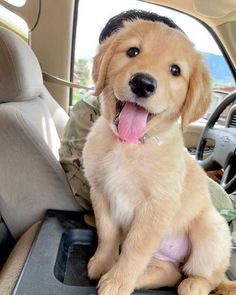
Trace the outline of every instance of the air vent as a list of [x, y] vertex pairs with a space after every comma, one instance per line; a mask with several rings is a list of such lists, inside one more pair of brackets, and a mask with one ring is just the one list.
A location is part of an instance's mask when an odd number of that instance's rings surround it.
[[234, 111], [231, 115], [231, 117], [229, 123], [229, 127], [234, 128], [236, 128], [236, 111]]

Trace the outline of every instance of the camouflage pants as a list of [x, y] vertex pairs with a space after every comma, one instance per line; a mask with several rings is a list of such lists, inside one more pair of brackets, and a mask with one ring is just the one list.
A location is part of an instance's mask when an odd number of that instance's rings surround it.
[[64, 135], [61, 143], [61, 147], [59, 151], [60, 159], [61, 164], [65, 171], [73, 193], [75, 197], [79, 203], [84, 209], [88, 210], [92, 209], [90, 198], [89, 190], [89, 186], [84, 176], [82, 164], [82, 152], [86, 139], [89, 130], [99, 115], [99, 110], [98, 99], [91, 96], [88, 96], [76, 104], [71, 111], [70, 118], [65, 129]]

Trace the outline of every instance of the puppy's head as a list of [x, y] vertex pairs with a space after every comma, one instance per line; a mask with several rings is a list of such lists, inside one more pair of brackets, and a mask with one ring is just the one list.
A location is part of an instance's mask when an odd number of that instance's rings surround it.
[[168, 126], [167, 122], [174, 122], [181, 116], [183, 129], [191, 122], [201, 117], [206, 111], [210, 102], [210, 81], [208, 73], [200, 55], [194, 48], [192, 44], [178, 27], [164, 21], [149, 19], [139, 17], [128, 20], [124, 20], [121, 26], [114, 29], [105, 39], [102, 35], [101, 44], [97, 55], [94, 60], [93, 77], [96, 87], [95, 95], [102, 94], [102, 114], [112, 125], [122, 139], [129, 142], [134, 142], [154, 125]]

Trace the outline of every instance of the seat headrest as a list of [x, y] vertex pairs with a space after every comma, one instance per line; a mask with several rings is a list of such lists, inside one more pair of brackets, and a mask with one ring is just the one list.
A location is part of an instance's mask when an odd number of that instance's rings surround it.
[[37, 97], [42, 93], [43, 89], [43, 81], [41, 69], [38, 61], [35, 55], [31, 49], [26, 42], [19, 37], [14, 33], [0, 26], [0, 103], [5, 102], [21, 101], [26, 100], [33, 99]]

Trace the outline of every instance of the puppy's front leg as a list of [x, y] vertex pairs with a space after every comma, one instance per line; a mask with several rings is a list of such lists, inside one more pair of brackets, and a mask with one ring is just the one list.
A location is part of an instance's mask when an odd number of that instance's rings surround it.
[[100, 278], [102, 274], [107, 273], [114, 264], [118, 258], [119, 250], [119, 245], [120, 241], [119, 230], [117, 226], [111, 218], [109, 211], [108, 203], [106, 199], [102, 196], [95, 192], [95, 190], [91, 190], [91, 197], [95, 216], [98, 238], [98, 246], [96, 251], [94, 255], [90, 260], [88, 266], [88, 274], [91, 279], [96, 279]]
[[135, 216], [130, 229], [122, 247], [122, 250], [118, 261], [108, 273], [102, 276], [99, 283], [99, 295], [129, 295], [135, 287], [137, 279], [145, 270], [153, 254], [158, 248], [161, 239], [168, 228], [174, 216], [178, 206], [173, 200], [166, 200], [164, 209], [157, 200], [148, 199], [136, 208], [135, 212]]

